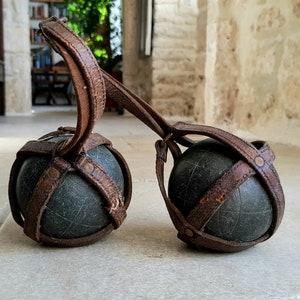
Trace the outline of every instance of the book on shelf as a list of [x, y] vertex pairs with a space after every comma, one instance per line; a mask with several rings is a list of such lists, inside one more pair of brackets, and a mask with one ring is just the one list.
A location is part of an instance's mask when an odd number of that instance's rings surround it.
[[29, 15], [31, 19], [39, 19], [48, 18], [49, 16], [49, 7], [47, 3], [44, 3], [33, 2], [29, 3]]
[[48, 18], [51, 16], [55, 16], [59, 18], [67, 16], [67, 7], [64, 1], [48, 1], [44, 0], [42, 1], [36, 0], [34, 1], [30, 0], [29, 3], [30, 29], [31, 56], [32, 65], [32, 69], [51, 69], [52, 65], [58, 60], [61, 60], [61, 57], [57, 54], [53, 52], [44, 40], [42, 36], [37, 34], [39, 29], [39, 22], [44, 19]]
[[66, 17], [67, 15], [67, 10], [66, 6], [58, 5], [54, 5], [52, 9], [52, 15], [59, 18]]
[[43, 43], [44, 41], [43, 37], [42, 36], [37, 34], [39, 29], [37, 28], [30, 27], [30, 42], [36, 44]]
[[37, 49], [36, 48], [34, 52], [32, 49], [32, 56], [31, 54], [32, 60], [32, 67], [38, 69], [48, 68], [50, 67], [52, 62], [51, 55], [51, 50], [49, 47], [45, 46]]

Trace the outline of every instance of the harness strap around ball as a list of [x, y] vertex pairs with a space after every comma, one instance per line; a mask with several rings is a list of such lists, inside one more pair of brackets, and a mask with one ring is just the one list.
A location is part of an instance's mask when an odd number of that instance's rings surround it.
[[237, 188], [252, 176], [256, 173], [248, 164], [241, 160], [240, 160], [228, 170], [218, 179], [215, 181], [213, 185], [198, 202], [198, 204], [194, 207], [186, 218], [186, 220], [198, 230], [202, 231], [213, 215], [219, 208], [228, 198], [228, 196], [234, 192]]
[[84, 153], [80, 154], [72, 165], [76, 169], [86, 178], [101, 191], [101, 194], [105, 197], [107, 204], [106, 209], [114, 221], [115, 228], [118, 228], [122, 223], [126, 217], [126, 210], [124, 206], [124, 199], [121, 194], [116, 184], [101, 166], [94, 160]]
[[61, 179], [66, 175], [71, 167], [71, 164], [67, 162], [63, 159], [59, 157], [55, 157], [50, 162], [40, 178], [33, 191], [30, 203], [28, 207], [24, 225], [24, 233], [36, 241], [40, 241], [40, 224], [43, 212], [48, 202], [56, 188]]
[[272, 163], [274, 158], [274, 154], [267, 145], [267, 143], [260, 145], [262, 147], [262, 151], [251, 144], [236, 136], [218, 128], [203, 125], [187, 124], [183, 122], [179, 122], [169, 128], [169, 131], [176, 135], [182, 136], [188, 134], [201, 134], [215, 139], [227, 145], [234, 150], [245, 159], [246, 162], [250, 164], [253, 169], [255, 169], [257, 174], [270, 195], [274, 212], [273, 220], [269, 232], [271, 236], [278, 227], [281, 221], [283, 214], [285, 204], [283, 191], [279, 179], [278, 175]]
[[[157, 141], [156, 144], [157, 157], [156, 162], [156, 172], [160, 189], [172, 220], [178, 231], [178, 237], [184, 241], [216, 249], [227, 251], [239, 251], [247, 248], [270, 237], [275, 231], [279, 225], [283, 214], [284, 204], [284, 200], [283, 193], [278, 176], [272, 164], [274, 158], [274, 154], [266, 143], [258, 143], [250, 144], [239, 138], [231, 134], [220, 129], [208, 126], [188, 124], [180, 122], [174, 125], [169, 127], [169, 133], [163, 141]], [[214, 212], [219, 206], [216, 201], [211, 200], [206, 203], [206, 211], [202, 212], [199, 203], [186, 219], [168, 197], [164, 185], [164, 164], [166, 160], [169, 145], [175, 144], [175, 138], [187, 134], [199, 134], [211, 137], [225, 144], [236, 151], [246, 161], [241, 166], [239, 172], [245, 172], [245, 177], [252, 176], [255, 174], [259, 174], [264, 183], [265, 187], [269, 193], [274, 212], [271, 226], [266, 234], [262, 237], [255, 241], [239, 243], [218, 238], [205, 233], [203, 228]], [[262, 166], [256, 165], [261, 161], [254, 161], [256, 157], [261, 157], [263, 162]], [[201, 214], [205, 214], [204, 221], [198, 224]], [[226, 183], [226, 178], [219, 179], [225, 183]], [[256, 148], [255, 145], [261, 147], [262, 151]], [[228, 178], [235, 174], [227, 174]], [[221, 194], [215, 199], [220, 199]], [[172, 153], [175, 159], [177, 155]]]
[[178, 238], [187, 243], [192, 244], [196, 246], [207, 247], [211, 249], [215, 249], [221, 251], [231, 252], [240, 251], [248, 248], [254, 245], [258, 242], [265, 240], [266, 238], [261, 239], [251, 242], [246, 242], [240, 243], [232, 241], [228, 241], [205, 233], [203, 230], [199, 230], [188, 221], [182, 214], [179, 210], [172, 202], [168, 196], [164, 184], [164, 166], [165, 162], [163, 159], [162, 151], [167, 151], [168, 148], [162, 147], [161, 149], [161, 141], [157, 141], [156, 144], [157, 155], [156, 166], [156, 171], [158, 182], [161, 192], [166, 204], [168, 211], [173, 223], [178, 231]]
[[[107, 204], [106, 208], [114, 222], [114, 228], [118, 228], [122, 223], [126, 217], [126, 210], [124, 204], [124, 199], [121, 195], [115, 183], [99, 164], [95, 162], [92, 158], [87, 158], [85, 153], [94, 148], [100, 145], [106, 145], [112, 149], [111, 152], [117, 152], [111, 148], [111, 143], [109, 140], [97, 133], [92, 134], [83, 147], [84, 151], [72, 165], [60, 157], [54, 157], [49, 164], [35, 187], [30, 203], [33, 203], [27, 208], [28, 213], [25, 217], [25, 223], [22, 217], [16, 200], [15, 189], [15, 182], [20, 168], [27, 157], [35, 156], [52, 157], [56, 143], [50, 142], [47, 139], [69, 133], [74, 133], [73, 127], [61, 128], [44, 136], [39, 140], [28, 141], [17, 153], [17, 158], [12, 168], [10, 184], [10, 199], [13, 217], [20, 226], [24, 227], [24, 233], [36, 241], [49, 242], [61, 246], [66, 246], [74, 243], [74, 245], [83, 245], [99, 239], [113, 229], [110, 224], [99, 232], [85, 238], [75, 239], [71, 242], [70, 240], [48, 238], [40, 232], [40, 223], [42, 214], [53, 192], [58, 185], [60, 181], [73, 166], [92, 183], [101, 193], [104, 197]], [[131, 184], [129, 182], [126, 193], [127, 197], [131, 195]], [[86, 174], [87, 168], [86, 163], [93, 167], [93, 171]], [[123, 169], [126, 168], [125, 172], [129, 172], [128, 167], [120, 162]]]
[[[14, 219], [19, 225], [23, 227], [27, 234], [35, 240], [59, 246], [80, 246], [97, 240], [115, 228], [119, 227], [126, 215], [125, 210], [129, 205], [131, 196], [131, 176], [127, 165], [122, 156], [112, 148], [111, 143], [106, 139], [99, 135], [92, 134], [92, 130], [96, 121], [101, 117], [105, 107], [105, 86], [101, 70], [93, 55], [82, 39], [73, 32], [59, 19], [53, 17], [40, 23], [40, 32], [57, 52], [63, 57], [70, 72], [77, 102], [77, 128], [61, 128], [57, 131], [44, 136], [42, 140], [29, 142], [17, 153], [17, 157], [11, 171], [9, 187], [9, 198]], [[67, 171], [72, 169], [68, 159], [73, 162], [73, 158], [80, 153], [86, 153], [97, 146], [104, 144], [108, 146], [118, 162], [123, 173], [124, 181], [127, 185], [124, 189], [125, 202], [112, 179], [108, 178], [108, 174], [102, 176], [106, 177], [105, 181], [109, 184], [109, 189], [105, 190], [102, 185], [102, 191], [107, 203], [107, 209], [113, 220], [114, 226], [110, 223], [98, 232], [82, 238], [64, 239], [49, 237], [40, 232], [40, 224], [42, 213], [54, 190], [59, 185], [60, 179], [64, 177]], [[46, 157], [51, 161], [42, 175], [33, 191], [33, 195], [26, 211], [26, 216], [22, 215], [16, 196], [16, 185], [19, 172], [25, 160], [31, 156]], [[52, 135], [58, 137], [70, 130], [71, 135], [62, 140], [58, 140], [55, 144], [46, 140], [51, 139]], [[99, 187], [99, 180], [89, 177], [90, 181], [95, 187]], [[53, 173], [57, 174], [51, 179], [47, 178]], [[100, 168], [94, 161], [93, 167]], [[107, 199], [112, 195], [117, 195], [111, 199]], [[60, 169], [59, 165], [66, 165]]]

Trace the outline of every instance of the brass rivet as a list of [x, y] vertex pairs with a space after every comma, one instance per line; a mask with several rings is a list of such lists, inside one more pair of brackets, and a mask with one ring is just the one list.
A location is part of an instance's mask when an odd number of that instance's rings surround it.
[[60, 173], [58, 170], [52, 167], [50, 168], [49, 168], [48, 172], [48, 176], [53, 179], [55, 179], [59, 177]]
[[185, 233], [188, 237], [192, 237], [193, 235], [193, 231], [191, 229], [187, 228], [185, 229]]
[[94, 168], [94, 167], [91, 163], [87, 163], [84, 167], [85, 172], [88, 173], [88, 174], [93, 172]]
[[256, 157], [255, 157], [254, 161], [257, 166], [262, 167], [263, 167], [265, 163], [263, 158], [259, 156], [258, 156]]

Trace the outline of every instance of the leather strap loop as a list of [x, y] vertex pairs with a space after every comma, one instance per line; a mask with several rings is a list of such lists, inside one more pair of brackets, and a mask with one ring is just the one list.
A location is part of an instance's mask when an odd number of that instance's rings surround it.
[[[170, 124], [150, 106], [150, 105], [133, 93], [122, 84], [115, 79], [104, 71], [102, 71], [106, 87], [106, 93], [113, 99], [120, 104], [155, 132], [162, 138], [165, 138], [169, 132]], [[178, 140], [181, 144], [187, 147], [194, 143], [186, 137], [179, 136]]]
[[[92, 54], [81, 39], [76, 35], [60, 20], [55, 17], [53, 17], [40, 23], [41, 32], [45, 38], [57, 52], [61, 54], [65, 60], [70, 70], [77, 98], [78, 110], [78, 120], [75, 134], [70, 141], [67, 141], [57, 149], [59, 155], [63, 155], [71, 151], [79, 152], [82, 145], [91, 132], [95, 122], [103, 113], [105, 101], [105, 84], [106, 86], [106, 93], [117, 102], [147, 125], [161, 137], [164, 138], [168, 132], [170, 125], [164, 118], [153, 110], [145, 101], [141, 99], [116, 80], [101, 69], [96, 62]], [[186, 146], [190, 146], [193, 142], [185, 137], [178, 137], [179, 142]]]
[[75, 133], [73, 137], [57, 147], [57, 155], [62, 156], [72, 152], [79, 153], [83, 145], [92, 131], [94, 124], [101, 116], [105, 107], [105, 86], [102, 73], [93, 55], [89, 49], [80, 38], [71, 31], [62, 21], [55, 17], [50, 18], [50, 19], [40, 22], [40, 31], [45, 38], [51, 45], [64, 59], [70, 71], [76, 95], [78, 111], [77, 124]]

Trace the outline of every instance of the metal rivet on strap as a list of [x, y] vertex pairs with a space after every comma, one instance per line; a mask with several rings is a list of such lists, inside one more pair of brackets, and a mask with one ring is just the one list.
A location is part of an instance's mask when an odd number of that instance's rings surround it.
[[187, 235], [189, 237], [193, 237], [193, 235], [194, 235], [192, 230], [188, 228], [187, 228], [183, 231], [185, 231], [185, 235]]
[[52, 167], [51, 166], [48, 170], [48, 176], [53, 179], [55, 179], [59, 177], [60, 173], [56, 168]]
[[94, 168], [94, 166], [90, 163], [88, 163], [84, 165], [84, 171], [89, 174], [93, 172]]
[[259, 167], [263, 167], [265, 163], [264, 159], [260, 156], [256, 156], [258, 157], [255, 157], [254, 161], [257, 166]]

